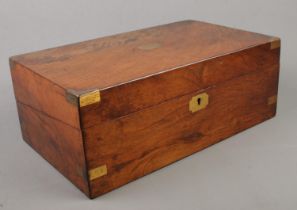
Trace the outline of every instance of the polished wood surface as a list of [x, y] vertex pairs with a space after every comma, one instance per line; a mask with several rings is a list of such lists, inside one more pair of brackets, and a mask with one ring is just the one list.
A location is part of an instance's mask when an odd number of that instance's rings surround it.
[[[167, 165], [224, 139], [239, 132], [274, 116], [276, 109], [276, 103], [270, 104], [269, 99], [277, 94], [278, 69], [278, 65], [273, 65], [262, 71], [249, 74], [243, 75], [233, 80], [226, 81], [184, 96], [176, 98], [147, 109], [120, 118], [115, 120], [107, 121], [89, 128], [85, 130], [86, 152], [87, 160], [90, 168], [94, 168], [103, 164], [107, 164], [109, 174], [90, 182], [91, 190], [91, 197], [95, 197]], [[193, 113], [189, 111], [189, 102], [191, 98], [201, 92], [206, 92], [209, 96], [209, 105], [203, 110]]]
[[81, 108], [81, 116], [82, 126], [85, 128], [93, 126], [103, 121], [115, 119], [143, 109], [154, 106], [165, 101], [191, 93], [197, 90], [205, 88], [227, 80], [230, 80], [242, 75], [259, 71], [269, 66], [278, 64], [279, 50], [270, 50], [270, 43], [250, 48], [234, 53], [197, 63], [168, 72], [156, 75], [145, 79], [122, 85], [101, 92], [101, 102], [97, 103]]
[[[81, 131], [57, 120], [47, 116], [43, 113], [34, 109], [31, 107], [18, 102], [17, 104], [23, 139], [37, 152], [43, 157], [66, 177], [82, 191], [87, 195], [89, 195], [88, 180], [87, 170], [84, 151]], [[31, 175], [34, 176], [34, 171]]]
[[[258, 45], [271, 42], [271, 37], [263, 35], [197, 21], [183, 21], [169, 24], [97, 39], [79, 43], [14, 57], [12, 59], [26, 66], [32, 70], [60, 86], [66, 89], [85, 90], [96, 88], [100, 90], [115, 86], [165, 71], [169, 71], [185, 65], [200, 62], [207, 59], [235, 52]], [[145, 48], [146, 45], [158, 44], [157, 48]]]
[[[274, 116], [276, 112], [280, 49], [280, 42], [278, 38], [196, 21], [184, 21], [126, 33], [13, 57], [10, 60], [12, 78], [24, 140], [30, 145], [88, 196], [93, 198], [116, 188], [196, 152]], [[208, 93], [209, 103], [205, 108], [194, 113], [189, 110], [189, 101], [199, 93]], [[80, 107], [79, 103], [82, 95], [95, 90], [100, 92], [100, 101]], [[96, 173], [102, 174], [96, 178]]]
[[14, 89], [14, 91], [17, 101], [21, 102], [21, 103], [40, 111], [46, 115], [65, 123], [73, 127], [78, 128], [80, 127], [79, 111], [78, 107], [71, 105], [66, 99], [66, 91], [61, 87], [60, 87], [39, 75], [33, 72], [26, 67], [18, 63], [11, 62], [11, 73]]

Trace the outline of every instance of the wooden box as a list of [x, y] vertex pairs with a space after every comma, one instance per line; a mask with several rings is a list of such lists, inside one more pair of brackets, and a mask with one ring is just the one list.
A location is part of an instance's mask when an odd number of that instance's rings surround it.
[[96, 197], [196, 152], [274, 116], [276, 112], [280, 48], [280, 39], [268, 36], [197, 21], [184, 21], [169, 24], [92, 40], [17, 56], [10, 58], [11, 71], [21, 127], [24, 140], [90, 198]]

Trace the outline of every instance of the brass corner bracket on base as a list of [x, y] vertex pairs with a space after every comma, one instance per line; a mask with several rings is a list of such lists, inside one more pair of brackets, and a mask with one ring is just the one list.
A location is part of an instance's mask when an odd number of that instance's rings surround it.
[[270, 97], [267, 99], [267, 104], [270, 105], [278, 103], [277, 102], [277, 95], [274, 95]]
[[93, 169], [89, 170], [89, 180], [91, 181], [107, 174], [107, 167], [106, 165], [102, 165]]

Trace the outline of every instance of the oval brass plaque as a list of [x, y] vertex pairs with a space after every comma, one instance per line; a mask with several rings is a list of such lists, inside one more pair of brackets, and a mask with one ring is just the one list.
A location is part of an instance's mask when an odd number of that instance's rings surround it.
[[147, 44], [146, 44], [138, 46], [138, 49], [145, 50], [150, 50], [158, 48], [161, 46], [159, 43], [149, 43]]

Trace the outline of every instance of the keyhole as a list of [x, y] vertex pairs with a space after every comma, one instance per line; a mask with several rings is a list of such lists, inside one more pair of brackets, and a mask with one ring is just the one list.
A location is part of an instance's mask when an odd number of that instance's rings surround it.
[[201, 98], [198, 98], [197, 101], [198, 105], [201, 105]]
[[193, 96], [189, 102], [189, 110], [193, 113], [205, 108], [208, 104], [208, 101], [209, 97], [207, 93], [201, 93], [201, 94], [194, 96]]

